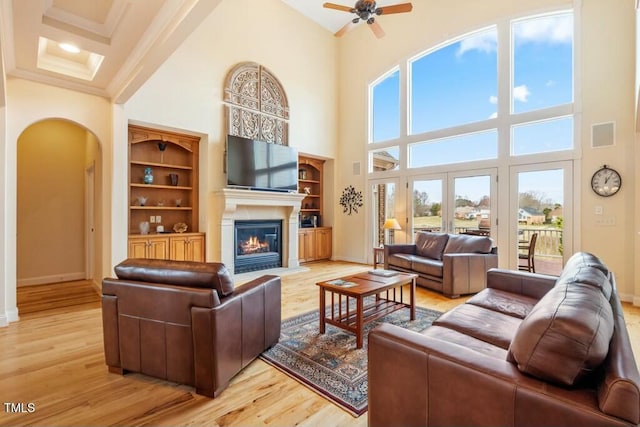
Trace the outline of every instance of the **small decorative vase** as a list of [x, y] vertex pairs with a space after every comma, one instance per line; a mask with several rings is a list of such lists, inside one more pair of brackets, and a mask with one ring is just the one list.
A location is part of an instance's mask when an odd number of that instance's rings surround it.
[[148, 221], [142, 221], [144, 222], [140, 222], [139, 225], [140, 233], [144, 235], [149, 234], [150, 224]]
[[144, 171], [144, 183], [147, 184], [152, 184], [154, 179], [154, 178], [151, 167], [146, 167]]
[[178, 174], [174, 173], [170, 173], [172, 174], [169, 174], [170, 182], [172, 186], [177, 186], [178, 184]]

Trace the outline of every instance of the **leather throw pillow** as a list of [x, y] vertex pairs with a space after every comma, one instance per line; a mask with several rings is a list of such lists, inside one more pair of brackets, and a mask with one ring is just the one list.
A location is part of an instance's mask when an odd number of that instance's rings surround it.
[[516, 365], [520, 371], [544, 380], [566, 386], [572, 386], [595, 371], [603, 362], [607, 355], [614, 327], [614, 320], [611, 306], [599, 288], [591, 285], [577, 282], [557, 284], [540, 300], [519, 326], [509, 348], [508, 360]]

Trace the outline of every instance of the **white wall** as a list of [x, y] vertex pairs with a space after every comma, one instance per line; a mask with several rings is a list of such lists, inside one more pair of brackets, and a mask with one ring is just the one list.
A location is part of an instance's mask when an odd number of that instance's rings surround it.
[[133, 122], [166, 127], [206, 135], [201, 152], [201, 187], [205, 193], [200, 211], [207, 228], [200, 228], [207, 232], [207, 258], [214, 261], [219, 255], [219, 227], [207, 220], [215, 208], [207, 195], [210, 191], [224, 187], [223, 158], [226, 130], [224, 118], [223, 92], [226, 75], [238, 62], [250, 61], [265, 66], [279, 79], [287, 94], [290, 109], [289, 144], [300, 152], [333, 159], [337, 150], [337, 129], [336, 41], [331, 34], [314, 23], [307, 20], [279, 0], [228, 0], [222, 2], [133, 97], [125, 105], [125, 115]]
[[[636, 294], [640, 297], [635, 288], [635, 269], [640, 268], [636, 261], [635, 245], [636, 191], [638, 185], [635, 137], [635, 47], [633, 43], [636, 35], [634, 1], [618, 2], [603, 2], [596, 0], [582, 0], [582, 63], [580, 67], [582, 82], [583, 127], [582, 132], [583, 153], [582, 170], [582, 202], [580, 206], [582, 225], [579, 231], [582, 237], [582, 249], [600, 255], [616, 274], [620, 295], [631, 301]], [[589, 184], [592, 174], [604, 164], [614, 167], [621, 173], [623, 182], [620, 192], [615, 196], [608, 198], [599, 197], [592, 192]], [[603, 148], [591, 148], [591, 124], [615, 121], [615, 146]], [[595, 227], [596, 216], [594, 212], [596, 206], [602, 206], [604, 216], [614, 218], [616, 223], [614, 227]]]
[[[632, 1], [603, 2], [599, 0], [530, 0], [526, 2], [507, 2], [503, 0], [434, 2], [430, 0], [414, 0], [412, 13], [380, 17], [379, 21], [386, 31], [386, 36], [378, 41], [363, 24], [342, 39], [339, 46], [339, 96], [338, 151], [336, 169], [339, 191], [351, 184], [368, 198], [366, 172], [357, 177], [352, 171], [353, 163], [359, 161], [366, 171], [367, 113], [367, 88], [370, 82], [412, 56], [455, 37], [505, 19], [541, 13], [562, 7], [569, 8], [576, 4], [575, 21], [579, 29], [578, 38], [582, 61], [576, 65], [576, 73], [582, 80], [582, 167], [576, 183], [580, 227], [576, 231], [581, 237], [580, 246], [573, 249], [590, 251], [601, 256], [617, 275], [620, 292], [627, 300], [636, 294], [634, 279], [638, 256], [635, 252], [635, 189], [637, 185], [634, 142], [635, 56], [635, 14]], [[370, 251], [367, 245], [368, 226], [365, 213], [348, 216], [336, 209], [334, 234], [338, 236], [349, 234], [350, 239], [342, 239], [334, 254], [336, 258], [363, 262]], [[622, 173], [624, 183], [621, 193], [606, 200], [592, 193], [589, 185], [591, 174], [604, 163], [614, 166]], [[616, 121], [616, 146], [595, 150], [590, 148], [591, 124]], [[616, 225], [612, 227], [595, 227], [595, 205], [603, 206], [605, 215], [615, 217]], [[497, 232], [504, 236], [508, 235], [506, 220]], [[366, 199], [365, 208], [371, 202]], [[502, 198], [499, 203], [508, 202]]]

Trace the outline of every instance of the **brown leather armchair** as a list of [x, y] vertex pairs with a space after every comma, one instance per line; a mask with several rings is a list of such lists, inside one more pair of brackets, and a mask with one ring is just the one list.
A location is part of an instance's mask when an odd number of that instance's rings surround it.
[[195, 387], [196, 393], [214, 397], [226, 388], [231, 379], [261, 353], [279, 341], [281, 318], [281, 282], [278, 276], [265, 275], [236, 288], [224, 264], [140, 259], [128, 259], [115, 267], [116, 278], [104, 278], [102, 285], [102, 306], [105, 359], [110, 371], [116, 373], [136, 372], [166, 380]]

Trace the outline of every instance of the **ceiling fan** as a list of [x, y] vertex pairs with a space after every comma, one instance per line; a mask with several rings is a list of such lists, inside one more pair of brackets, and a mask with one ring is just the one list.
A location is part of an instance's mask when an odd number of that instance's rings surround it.
[[358, 15], [335, 33], [335, 37], [340, 37], [350, 30], [362, 20], [369, 24], [369, 27], [378, 38], [384, 37], [385, 32], [375, 19], [375, 16], [409, 12], [412, 10], [412, 3], [404, 3], [380, 7], [376, 7], [376, 2], [373, 0], [358, 0], [353, 7], [345, 6], [327, 2], [322, 5], [326, 8], [353, 13]]

